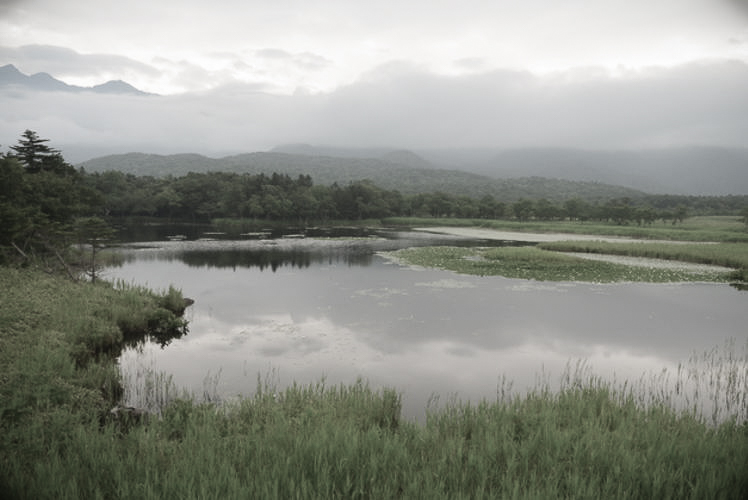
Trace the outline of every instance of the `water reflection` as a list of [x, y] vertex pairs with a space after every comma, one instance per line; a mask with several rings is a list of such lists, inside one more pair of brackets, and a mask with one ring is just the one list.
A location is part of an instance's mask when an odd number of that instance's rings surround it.
[[[313, 264], [318, 265], [345, 264], [351, 266], [367, 266], [371, 264], [374, 253], [378, 251], [389, 251], [416, 246], [444, 245], [465, 246], [498, 246], [506, 243], [416, 232], [356, 229], [354, 236], [340, 237], [345, 233], [343, 227], [334, 232], [324, 232], [333, 235], [325, 238], [308, 237], [304, 234], [282, 235], [275, 239], [265, 238], [266, 234], [261, 232], [262, 237], [251, 237], [241, 240], [230, 240], [210, 238], [185, 239], [177, 238], [159, 241], [142, 241], [126, 244], [119, 249], [123, 263], [151, 260], [172, 262], [179, 261], [191, 267], [222, 268], [251, 268], [268, 269], [274, 272], [283, 267], [308, 268]], [[214, 233], [207, 233], [202, 229], [198, 231], [201, 236]], [[161, 232], [173, 232], [176, 228], [172, 228]], [[313, 234], [321, 231], [306, 230]]]
[[147, 345], [141, 353], [129, 351], [120, 358], [123, 370], [132, 373], [148, 367], [172, 374], [176, 383], [200, 394], [206, 375], [221, 372], [219, 391], [224, 395], [253, 393], [258, 374], [277, 373], [279, 385], [317, 381], [324, 376], [330, 383], [350, 383], [361, 375], [376, 386], [391, 385], [405, 392], [404, 412], [409, 416], [419, 416], [433, 393], [469, 399], [493, 398], [502, 374], [513, 380], [517, 389], [532, 385], [543, 373], [560, 374], [569, 361], [584, 358], [602, 376], [637, 379], [645, 371], [672, 370], [695, 351], [700, 353], [733, 338], [744, 341], [746, 320], [745, 295], [723, 284], [621, 284], [555, 283], [459, 275], [446, 271], [401, 267], [374, 252], [426, 242], [425, 236], [404, 233], [395, 238], [381, 236], [359, 240], [315, 239], [225, 242], [162, 242], [154, 248], [131, 248], [122, 267], [108, 269], [110, 276], [162, 289], [173, 283], [197, 301], [187, 312], [191, 332], [165, 349]]

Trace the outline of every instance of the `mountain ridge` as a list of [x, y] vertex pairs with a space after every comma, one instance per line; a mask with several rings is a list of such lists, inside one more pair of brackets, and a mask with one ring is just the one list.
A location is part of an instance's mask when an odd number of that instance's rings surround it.
[[122, 94], [143, 96], [156, 95], [142, 91], [122, 80], [112, 80], [90, 87], [86, 87], [71, 85], [57, 79], [45, 72], [41, 72], [30, 75], [25, 74], [19, 70], [12, 64], [8, 64], [0, 67], [0, 86], [9, 86], [20, 87], [40, 91], [81, 92], [87, 91], [102, 94]]
[[[416, 157], [418, 166], [471, 172], [495, 179], [509, 179], [519, 177], [542, 177], [622, 186], [651, 194], [662, 194], [715, 196], [748, 194], [748, 148], [709, 146], [682, 146], [655, 149], [621, 150], [600, 150], [556, 147], [415, 149], [411, 151], [393, 148], [361, 148], [359, 157], [386, 157], [390, 155], [409, 155]], [[342, 158], [356, 158], [356, 149], [300, 144], [277, 146], [272, 150], [312, 156], [330, 156]]]
[[569, 180], [584, 180], [624, 186], [654, 194], [658, 193], [711, 196], [748, 194], [748, 148], [734, 148], [707, 146], [691, 146], [657, 149], [629, 150], [583, 150], [568, 148], [532, 148], [504, 150], [483, 161], [464, 167], [471, 171], [492, 177], [505, 178], [519, 175], [546, 176], [552, 175]]
[[[475, 173], [437, 168], [419, 168], [395, 162], [385, 158], [346, 158], [326, 156], [314, 156], [274, 152], [247, 153], [215, 159], [196, 154], [170, 155], [157, 155], [141, 153], [110, 155], [90, 160], [76, 165], [90, 172], [100, 172], [114, 170], [137, 175], [151, 175], [157, 177], [169, 175], [180, 176], [193, 172], [201, 173], [218, 172], [258, 174], [284, 174], [294, 177], [301, 175], [310, 175], [315, 184], [329, 185], [335, 183], [342, 185], [358, 181], [369, 180], [383, 189], [400, 191], [405, 194], [428, 193], [442, 191], [453, 195], [468, 196], [477, 198], [488, 195], [504, 201], [515, 201], [521, 198], [547, 198], [555, 202], [576, 197], [592, 201], [621, 197], [640, 198], [644, 193], [632, 189], [604, 184], [527, 176], [513, 179], [495, 179]], [[407, 154], [398, 156], [406, 160], [413, 160], [413, 155]]]

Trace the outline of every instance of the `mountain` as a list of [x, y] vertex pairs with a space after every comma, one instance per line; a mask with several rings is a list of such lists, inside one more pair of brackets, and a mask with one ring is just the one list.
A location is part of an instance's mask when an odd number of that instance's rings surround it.
[[105, 94], [125, 94], [145, 96], [151, 94], [144, 92], [121, 80], [111, 81], [91, 87], [85, 87], [70, 85], [62, 81], [56, 79], [47, 73], [37, 73], [29, 76], [21, 72], [11, 64], [0, 67], [0, 87], [13, 87], [39, 91], [78, 92], [90, 91], [91, 92]]
[[[546, 198], [557, 201], [578, 197], [591, 201], [620, 197], [640, 198], [644, 193], [631, 189], [597, 183], [533, 177], [524, 177], [513, 179], [498, 179], [464, 171], [434, 168], [418, 168], [382, 158], [350, 158], [270, 152], [256, 152], [215, 159], [195, 154], [185, 155], [157, 155], [138, 153], [105, 156], [87, 161], [77, 165], [90, 172], [113, 170], [140, 175], [164, 176], [169, 175], [180, 176], [192, 172], [226, 172], [260, 174], [280, 173], [295, 177], [302, 175], [310, 175], [316, 184], [329, 185], [336, 182], [340, 185], [368, 179], [384, 189], [397, 190], [405, 194], [411, 194], [441, 191], [455, 195], [477, 197], [491, 195], [504, 202], [512, 202], [522, 198]], [[394, 157], [412, 162], [415, 155], [397, 153]]]
[[721, 195], [748, 195], [748, 148], [690, 147], [624, 151], [601, 151], [557, 148], [533, 148], [496, 151], [465, 151], [462, 156], [457, 152], [419, 152], [433, 163], [448, 162], [462, 170], [469, 171], [496, 178], [510, 178], [520, 176], [536, 176], [578, 181], [582, 180], [622, 186], [654, 194]]
[[395, 163], [418, 168], [436, 168], [433, 164], [412, 151], [403, 149], [373, 148], [345, 148], [317, 146], [302, 143], [298, 144], [286, 144], [273, 148], [270, 152], [300, 155], [345, 158], [360, 158], [372, 159], [377, 158], [388, 162]]
[[473, 173], [496, 179], [512, 179], [520, 177], [539, 177], [622, 186], [650, 194], [701, 195], [707, 196], [748, 195], [748, 148], [710, 147], [681, 147], [634, 150], [589, 150], [565, 148], [530, 148], [501, 150], [490, 148], [404, 150], [331, 148], [297, 144], [277, 147], [273, 151], [314, 156], [330, 156], [344, 158], [376, 158], [418, 168], [439, 168]]
[[121, 80], [108, 81], [108, 82], [91, 87], [91, 90], [95, 92], [109, 94], [125, 94], [146, 95], [150, 95]]
[[396, 150], [389, 148], [361, 148], [351, 147], [351, 148], [327, 146], [312, 145], [304, 143], [294, 143], [292, 144], [284, 144], [277, 146], [270, 150], [272, 152], [304, 155], [311, 156], [323, 156], [345, 158], [380, 158]]
[[167, 175], [181, 176], [191, 172], [219, 171], [218, 165], [220, 161], [198, 154], [186, 154], [164, 155], [137, 153], [131, 153], [101, 156], [81, 163], [75, 166], [81, 167], [90, 172], [118, 171], [139, 176], [146, 176], [163, 177]]

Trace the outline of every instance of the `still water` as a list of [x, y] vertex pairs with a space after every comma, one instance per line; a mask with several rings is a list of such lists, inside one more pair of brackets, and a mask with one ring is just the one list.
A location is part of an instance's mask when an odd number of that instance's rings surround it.
[[495, 399], [503, 375], [520, 391], [543, 379], [557, 380], [568, 364], [583, 360], [593, 373], [608, 378], [637, 380], [645, 373], [672, 370], [691, 355], [724, 345], [730, 338], [745, 344], [748, 317], [747, 294], [723, 284], [603, 284], [535, 281], [459, 275], [451, 272], [403, 266], [388, 258], [385, 251], [416, 245], [436, 244], [489, 245], [488, 241], [415, 233], [386, 231], [354, 239], [328, 238], [272, 238], [265, 234], [242, 240], [209, 240], [155, 241], [123, 248], [124, 264], [106, 270], [107, 277], [162, 290], [173, 284], [196, 302], [186, 311], [190, 332], [164, 348], [151, 344], [125, 352], [119, 360], [126, 379], [138, 384], [138, 374], [155, 371], [170, 375], [175, 385], [199, 395], [206, 391], [225, 397], [254, 394], [259, 376], [280, 388], [295, 382], [305, 384], [325, 380], [327, 384], [352, 383], [360, 376], [374, 387], [394, 387], [403, 394], [404, 416], [419, 419], [430, 401]]

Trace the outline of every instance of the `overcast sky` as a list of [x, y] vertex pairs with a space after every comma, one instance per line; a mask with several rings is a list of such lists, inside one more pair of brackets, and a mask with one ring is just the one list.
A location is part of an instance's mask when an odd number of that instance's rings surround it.
[[42, 135], [58, 134], [65, 143], [92, 140], [139, 144], [159, 127], [175, 126], [190, 144], [217, 151], [272, 147], [273, 143], [312, 141], [328, 144], [411, 147], [443, 145], [486, 146], [567, 145], [577, 147], [634, 147], [689, 143], [735, 144], [747, 138], [748, 0], [389, 0], [367, 1], [345, 0], [127, 0], [0, 0], [0, 64], [13, 64], [24, 73], [46, 72], [68, 83], [89, 86], [117, 78], [163, 96], [145, 103], [111, 99], [92, 107], [81, 98], [0, 96], [6, 115], [0, 118], [0, 140], [4, 145], [19, 126], [38, 128]]

